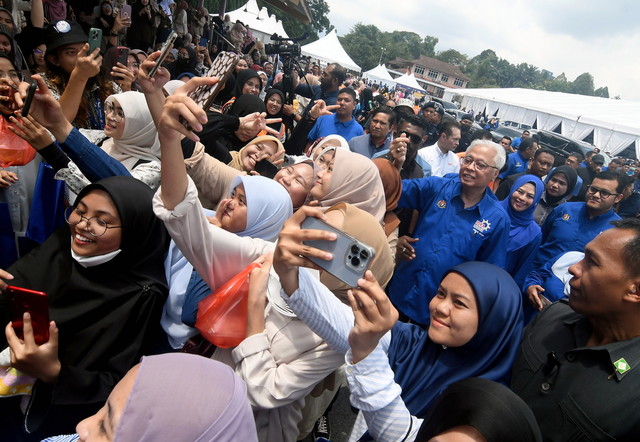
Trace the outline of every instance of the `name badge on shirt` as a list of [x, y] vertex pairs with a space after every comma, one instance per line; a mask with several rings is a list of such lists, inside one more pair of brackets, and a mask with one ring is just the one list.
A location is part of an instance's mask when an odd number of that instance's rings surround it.
[[482, 220], [476, 220], [473, 226], [473, 235], [478, 234], [484, 237], [484, 233], [488, 231], [491, 227], [491, 223], [488, 220], [484, 219]]
[[566, 213], [560, 218], [565, 221], [569, 221], [571, 217], [570, 214]]
[[442, 209], [446, 208], [447, 204], [445, 200], [439, 200], [437, 203], [437, 207], [441, 209]]

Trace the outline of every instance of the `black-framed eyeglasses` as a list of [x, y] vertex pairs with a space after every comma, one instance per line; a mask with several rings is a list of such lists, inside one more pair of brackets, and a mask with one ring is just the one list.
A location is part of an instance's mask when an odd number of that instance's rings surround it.
[[82, 213], [76, 208], [70, 207], [65, 210], [65, 220], [69, 225], [74, 226], [78, 225], [83, 220], [85, 220], [87, 224], [87, 231], [94, 237], [99, 237], [104, 235], [108, 229], [122, 228], [122, 226], [109, 226], [107, 222], [98, 217], [92, 217], [88, 218], [82, 215]]
[[421, 143], [423, 138], [418, 135], [414, 134], [410, 134], [406, 132], [402, 132], [401, 134], [400, 132], [400, 136], [404, 135], [408, 138], [409, 138], [412, 144], [419, 144]]
[[600, 193], [601, 198], [606, 199], [613, 195], [619, 195], [619, 193], [615, 193], [605, 190], [599, 188], [591, 185], [587, 187], [587, 193], [591, 195], [595, 195], [596, 193]]
[[485, 171], [488, 168], [492, 168], [498, 170], [499, 170], [499, 168], [487, 164], [481, 161], [476, 160], [469, 156], [465, 156], [460, 159], [460, 164], [463, 166], [470, 166], [474, 163], [476, 169], [481, 172]]

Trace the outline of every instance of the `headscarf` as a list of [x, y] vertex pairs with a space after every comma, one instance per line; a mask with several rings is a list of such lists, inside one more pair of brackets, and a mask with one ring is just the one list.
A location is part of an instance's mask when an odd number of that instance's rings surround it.
[[244, 165], [242, 161], [242, 154], [248, 147], [258, 143], [261, 143], [266, 141], [276, 143], [277, 147], [276, 153], [284, 150], [284, 147], [280, 140], [270, 135], [264, 135], [255, 138], [242, 148], [238, 151], [229, 151], [232, 157], [232, 161], [228, 163], [229, 166], [241, 171], [245, 172], [249, 172], [249, 170], [246, 170]]
[[508, 388], [490, 380], [479, 378], [469, 378], [457, 382], [451, 385], [438, 397], [433, 405], [429, 410], [416, 437], [416, 441], [426, 441], [453, 428], [460, 426], [471, 426], [480, 432], [485, 440], [493, 442], [542, 442], [542, 436], [533, 412], [523, 400]]
[[[504, 200], [499, 202], [505, 210], [509, 216], [511, 224], [507, 249], [508, 253], [521, 248], [527, 244], [540, 233], [541, 229], [534, 219], [534, 213], [535, 209], [538, 204], [544, 190], [544, 185], [540, 179], [534, 175], [522, 175], [516, 179], [509, 192], [508, 196]], [[511, 197], [515, 191], [527, 183], [533, 184], [535, 189], [535, 194], [532, 205], [525, 210], [520, 212], [513, 209], [511, 205]]]
[[390, 161], [385, 158], [377, 158], [372, 160], [378, 169], [383, 185], [385, 193], [386, 209], [384, 220], [384, 229], [387, 236], [399, 225], [400, 221], [396, 214], [393, 212], [397, 205], [402, 193], [402, 182], [400, 174], [398, 170]]
[[459, 380], [471, 377], [480, 377], [503, 383], [507, 382], [511, 368], [519, 349], [522, 333], [523, 322], [520, 290], [510, 275], [503, 269], [485, 262], [468, 262], [453, 267], [445, 274], [456, 272], [465, 278], [474, 291], [478, 308], [478, 330], [469, 342], [459, 347], [446, 348], [431, 341], [427, 331], [415, 325], [397, 322], [391, 332], [391, 341], [388, 353], [389, 363], [395, 374], [395, 380], [402, 388], [402, 398], [412, 415], [423, 417], [437, 396], [449, 385]]
[[[268, 100], [271, 96], [275, 95], [279, 95], [282, 103], [282, 106], [280, 110], [277, 114], [272, 115], [267, 112], [267, 118], [283, 118], [284, 114], [283, 111], [285, 103], [285, 99], [284, 94], [280, 89], [273, 87], [266, 91], [264, 101], [266, 106]], [[268, 126], [277, 130], [279, 130], [280, 123], [274, 123]]]
[[[386, 205], [383, 185], [378, 170], [371, 160], [365, 156], [342, 149], [335, 148], [334, 165], [328, 192], [318, 202], [321, 207], [329, 207], [342, 202], [351, 204], [371, 214], [382, 224]], [[335, 138], [340, 138], [343, 145], [348, 145], [343, 137], [336, 136], [327, 137], [324, 141]]]
[[171, 76], [171, 79], [177, 79], [179, 75], [186, 73], [190, 73], [196, 75], [195, 67], [197, 63], [195, 50], [187, 45], [182, 47], [187, 51], [189, 55], [189, 59], [187, 61], [178, 54], [175, 61], [171, 63], [166, 66]]
[[245, 84], [249, 79], [253, 78], [257, 78], [260, 84], [260, 89], [261, 91], [263, 86], [262, 84], [262, 80], [256, 71], [252, 69], [244, 69], [239, 72], [236, 77], [236, 88], [234, 93], [235, 97], [239, 97], [244, 94], [242, 91]]
[[578, 177], [576, 170], [570, 166], [563, 165], [553, 169], [547, 176], [545, 180], [545, 185], [547, 184], [552, 176], [558, 173], [562, 173], [566, 177], [567, 181], [567, 189], [566, 193], [560, 196], [556, 197], [552, 197], [545, 193], [545, 199], [549, 204], [553, 205], [570, 195], [576, 185]]
[[229, 110], [228, 114], [239, 117], [243, 117], [256, 112], [260, 113], [265, 112], [265, 107], [264, 103], [258, 96], [249, 94], [243, 94], [236, 99]]
[[230, 367], [219, 362], [200, 356], [182, 353], [168, 353], [143, 358], [132, 388], [121, 416], [114, 437], [114, 442], [147, 442], [163, 440], [181, 440], [198, 441], [229, 440], [258, 441], [252, 411], [247, 399], [246, 386]]
[[[393, 258], [384, 232], [379, 223], [373, 216], [351, 204], [340, 203], [329, 208], [326, 212], [338, 210], [342, 212], [344, 216], [344, 222], [340, 230], [361, 241], [375, 250], [375, 254], [369, 268], [382, 288], [385, 288], [393, 274], [394, 264]], [[320, 278], [321, 282], [345, 304], [349, 304], [347, 291], [351, 288], [344, 283], [327, 272], [322, 272]]]
[[240, 236], [244, 236], [263, 239], [269, 241], [276, 241], [284, 223], [293, 213], [291, 197], [283, 186], [271, 179], [259, 176], [252, 176], [240, 175], [235, 177], [229, 189], [228, 197], [241, 182], [244, 186], [247, 202], [247, 218], [245, 231], [236, 233]]
[[105, 104], [117, 101], [122, 108], [125, 116], [124, 121], [124, 129], [120, 140], [111, 138], [105, 141], [102, 147], [109, 155], [123, 164], [128, 170], [132, 170], [139, 160], [158, 161], [160, 157], [160, 145], [157, 134], [157, 130], [143, 94], [132, 91], [111, 95], [106, 100]]

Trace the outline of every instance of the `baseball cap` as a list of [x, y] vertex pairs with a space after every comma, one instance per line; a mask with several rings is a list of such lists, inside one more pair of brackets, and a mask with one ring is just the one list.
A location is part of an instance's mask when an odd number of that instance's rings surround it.
[[65, 45], [77, 43], [84, 43], [88, 42], [88, 38], [79, 24], [75, 22], [69, 22], [65, 20], [60, 20], [45, 27], [44, 32], [44, 41], [46, 42], [47, 48], [46, 52], [49, 53], [58, 48]]
[[604, 156], [600, 154], [597, 154], [593, 156], [591, 160], [593, 163], [604, 164], [605, 160]]
[[440, 103], [432, 101], [430, 101], [425, 104], [422, 107], [423, 110], [427, 108], [433, 108], [436, 112], [442, 116], [444, 115], [444, 110]]

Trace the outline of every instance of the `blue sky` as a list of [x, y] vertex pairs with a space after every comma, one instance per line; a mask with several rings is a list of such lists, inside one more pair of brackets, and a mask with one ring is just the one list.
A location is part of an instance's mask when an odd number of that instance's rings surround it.
[[472, 57], [489, 48], [514, 64], [525, 62], [550, 71], [557, 75], [564, 72], [570, 81], [585, 71], [594, 75], [595, 87], [608, 86], [611, 97], [618, 95], [627, 100], [640, 101], [640, 25], [636, 18], [640, 16], [640, 2], [628, 0], [611, 0], [607, 2], [591, 0], [540, 0], [536, 1], [506, 0], [475, 1], [409, 0], [394, 2], [375, 0], [325, 0], [331, 9], [329, 16], [339, 35], [344, 35], [359, 21], [365, 24], [374, 24], [383, 31], [403, 30], [415, 32], [422, 36], [431, 35], [438, 37], [437, 52], [452, 48]]

